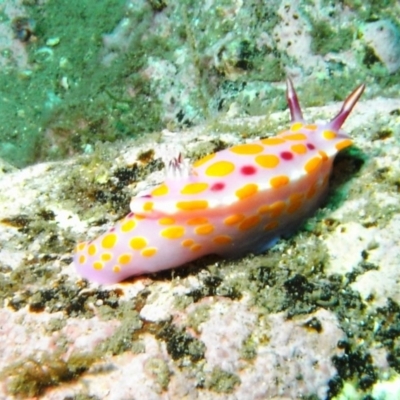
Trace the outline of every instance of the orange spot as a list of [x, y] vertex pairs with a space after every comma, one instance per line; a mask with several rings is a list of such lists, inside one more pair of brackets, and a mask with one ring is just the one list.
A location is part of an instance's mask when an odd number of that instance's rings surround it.
[[265, 145], [277, 145], [285, 143], [285, 140], [281, 138], [271, 137], [272, 138], [261, 139], [261, 142]]
[[115, 245], [117, 241], [117, 235], [113, 233], [109, 233], [111, 234], [106, 234], [103, 238], [101, 243], [103, 248], [110, 249], [112, 249]]
[[292, 213], [298, 210], [301, 206], [302, 202], [304, 198], [304, 195], [300, 193], [295, 193], [289, 196], [289, 204], [287, 208], [287, 212], [289, 213]]
[[84, 264], [86, 260], [86, 257], [83, 255], [82, 254], [79, 258], [79, 262], [80, 264]]
[[306, 140], [307, 138], [307, 136], [305, 134], [301, 133], [296, 133], [298, 134], [294, 134], [286, 135], [285, 134], [284, 139], [289, 140]]
[[318, 169], [322, 162], [321, 158], [319, 157], [314, 157], [307, 161], [307, 162], [304, 167], [305, 171], [310, 174], [311, 173]]
[[250, 155], [259, 153], [263, 151], [264, 150], [263, 146], [256, 144], [244, 144], [240, 145], [234, 146], [228, 150], [236, 154], [243, 155]]
[[306, 198], [309, 199], [313, 197], [317, 191], [317, 185], [315, 184], [314, 183], [308, 191], [306, 195]]
[[112, 258], [112, 254], [108, 253], [102, 253], [100, 257], [102, 261], [106, 262], [111, 260]]
[[284, 186], [288, 184], [289, 182], [289, 177], [285, 175], [281, 175], [270, 179], [270, 184], [272, 188], [279, 188]]
[[173, 218], [169, 217], [163, 217], [158, 220], [158, 223], [161, 225], [171, 225], [175, 223], [175, 220]]
[[146, 211], [152, 211], [153, 209], [154, 203], [152, 202], [145, 202], [143, 205], [143, 210]]
[[161, 185], [154, 189], [151, 193], [154, 196], [162, 196], [168, 194], [169, 190], [169, 188], [164, 184]]
[[136, 222], [134, 220], [130, 219], [129, 219], [121, 225], [121, 231], [124, 232], [129, 232], [133, 230], [136, 226]]
[[272, 230], [278, 227], [279, 224], [278, 221], [272, 221], [268, 222], [264, 227], [264, 230], [269, 231], [267, 230]]
[[182, 241], [181, 244], [184, 247], [190, 247], [194, 244], [194, 240], [190, 239], [186, 239]]
[[168, 239], [177, 239], [183, 236], [185, 232], [185, 229], [181, 226], [172, 226], [167, 228], [166, 228], [161, 231], [161, 236], [162, 236]]
[[157, 252], [157, 249], [154, 247], [147, 247], [141, 251], [141, 255], [145, 257], [150, 257], [154, 256]]
[[145, 238], [141, 237], [133, 237], [129, 242], [130, 247], [135, 250], [140, 250], [144, 248], [147, 244], [147, 240]]
[[123, 265], [126, 264], [127, 264], [131, 261], [132, 257], [130, 254], [122, 254], [120, 257], [119, 255], [118, 262]]
[[207, 189], [209, 185], [206, 183], [189, 183], [181, 190], [181, 194], [187, 195], [191, 195], [200, 193]]
[[297, 154], [305, 154], [307, 151], [307, 147], [305, 145], [301, 144], [294, 144], [296, 145], [292, 145], [291, 148], [292, 151]]
[[206, 224], [208, 223], [208, 219], [203, 217], [196, 217], [187, 221], [187, 224], [190, 225], [199, 225]]
[[242, 188], [241, 188], [236, 191], [235, 194], [240, 200], [242, 200], [248, 198], [252, 196], [258, 192], [258, 185], [252, 183], [244, 185]]
[[333, 131], [325, 130], [324, 132], [323, 130], [322, 136], [327, 140], [331, 140], [336, 138], [337, 137], [337, 133]]
[[260, 221], [260, 217], [258, 215], [254, 215], [244, 219], [244, 221], [240, 223], [239, 227], [239, 230], [248, 230], [252, 228], [257, 225]]
[[230, 236], [224, 235], [220, 235], [222, 236], [218, 236], [213, 239], [213, 242], [217, 244], [222, 245], [228, 244], [232, 242], [232, 238]]
[[235, 214], [230, 216], [226, 218], [225, 217], [224, 224], [229, 226], [234, 225], [242, 221], [245, 217], [244, 215], [240, 214]]
[[260, 166], [264, 168], [275, 168], [279, 163], [279, 157], [278, 157], [275, 155], [260, 155], [255, 157], [255, 162]]
[[232, 162], [228, 161], [217, 161], [209, 166], [205, 171], [206, 176], [217, 177], [222, 177], [226, 176], [230, 174], [234, 171], [235, 167], [235, 166]]
[[199, 244], [193, 244], [190, 248], [191, 251], [198, 251], [203, 247]]
[[318, 126], [315, 124], [308, 124], [303, 127], [306, 129], [315, 131], [316, 129], [317, 131]]
[[97, 270], [102, 270], [103, 268], [104, 267], [102, 262], [98, 261], [97, 261], [93, 263], [93, 268]]
[[344, 148], [348, 147], [352, 145], [353, 141], [349, 139], [344, 139], [336, 144], [335, 146], [338, 151], [342, 150]]
[[113, 267], [112, 270], [114, 273], [119, 273], [121, 271], [121, 267], [118, 265], [117, 265]]
[[214, 230], [214, 226], [210, 224], [205, 224], [200, 226], [195, 229], [195, 233], [199, 235], [206, 235], [212, 233]]
[[270, 205], [269, 208], [270, 216], [275, 218], [281, 215], [284, 210], [286, 206], [285, 202], [281, 201], [277, 201]]
[[204, 157], [193, 163], [194, 168], [195, 167], [199, 167], [215, 157], [215, 152]]
[[86, 247], [87, 243], [88, 242], [82, 242], [77, 245], [77, 250], [75, 251], [81, 251]]
[[94, 244], [90, 244], [88, 247], [88, 252], [89, 256], [92, 256], [96, 254], [96, 245]]
[[204, 200], [195, 200], [191, 201], [180, 201], [176, 203], [176, 207], [179, 209], [187, 211], [203, 210], [208, 208], [208, 201]]
[[328, 156], [325, 151], [321, 150], [318, 151], [318, 152], [322, 159], [322, 161], [324, 161], [328, 160], [329, 157]]

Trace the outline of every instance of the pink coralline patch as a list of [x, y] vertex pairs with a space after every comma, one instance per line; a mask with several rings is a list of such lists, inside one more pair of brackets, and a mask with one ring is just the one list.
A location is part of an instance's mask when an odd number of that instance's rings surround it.
[[[29, 313], [26, 308], [16, 312], [3, 307], [0, 311], [0, 371], [16, 362], [29, 358], [40, 359], [42, 354], [54, 354], [61, 349], [61, 357], [66, 361], [73, 352], [92, 352], [96, 346], [114, 333], [120, 323], [116, 321], [101, 321], [96, 317], [84, 320], [73, 318], [66, 319], [65, 326], [58, 331], [52, 331], [49, 324], [53, 320], [63, 320], [63, 313]], [[0, 399], [8, 398], [6, 390], [7, 382], [2, 382], [0, 386]]]
[[4, 15], [8, 18], [3, 18], [0, 24], [0, 68], [15, 66], [20, 69], [28, 68], [28, 56], [25, 44], [15, 38], [12, 28], [12, 20], [17, 17], [26, 16], [27, 14], [22, 4], [22, 0], [12, 1], [8, 0], [0, 4], [0, 14]]

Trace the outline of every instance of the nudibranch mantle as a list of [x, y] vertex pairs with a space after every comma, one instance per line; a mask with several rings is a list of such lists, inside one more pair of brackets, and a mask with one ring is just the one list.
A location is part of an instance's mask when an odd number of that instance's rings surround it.
[[176, 267], [208, 254], [215, 254], [229, 258], [238, 257], [250, 252], [260, 253], [272, 246], [281, 236], [291, 234], [319, 205], [326, 194], [334, 157], [342, 149], [352, 144], [351, 138], [340, 129], [366, 87], [362, 84], [348, 96], [337, 116], [325, 124], [305, 123], [292, 82], [287, 80], [287, 99], [291, 115], [291, 127], [277, 135], [250, 143], [237, 145], [209, 155], [188, 166], [180, 156], [173, 159], [166, 167], [168, 173], [165, 182], [144, 195], [133, 198], [131, 202], [131, 213], [95, 240], [78, 244], [74, 258], [74, 263], [79, 274], [92, 281], [107, 284], [115, 283], [134, 275], [146, 274]]

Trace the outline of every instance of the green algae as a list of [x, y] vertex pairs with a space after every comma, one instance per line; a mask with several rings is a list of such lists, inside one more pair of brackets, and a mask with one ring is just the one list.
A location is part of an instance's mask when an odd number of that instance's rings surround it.
[[217, 393], [232, 393], [236, 386], [240, 384], [240, 378], [236, 375], [228, 372], [218, 367], [214, 367], [210, 374], [206, 378], [206, 386], [208, 389]]

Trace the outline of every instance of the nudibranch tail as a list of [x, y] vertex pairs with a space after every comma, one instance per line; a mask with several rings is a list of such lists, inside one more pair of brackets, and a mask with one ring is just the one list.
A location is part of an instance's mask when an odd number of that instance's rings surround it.
[[292, 82], [290, 78], [287, 78], [286, 84], [287, 84], [286, 96], [291, 116], [291, 121], [294, 122], [301, 122], [303, 121], [303, 117], [301, 109], [297, 95]]
[[334, 131], [338, 131], [341, 127], [349, 115], [363, 93], [365, 89], [365, 84], [362, 84], [356, 88], [346, 99], [343, 104], [341, 109], [337, 115], [329, 122], [328, 127]]

